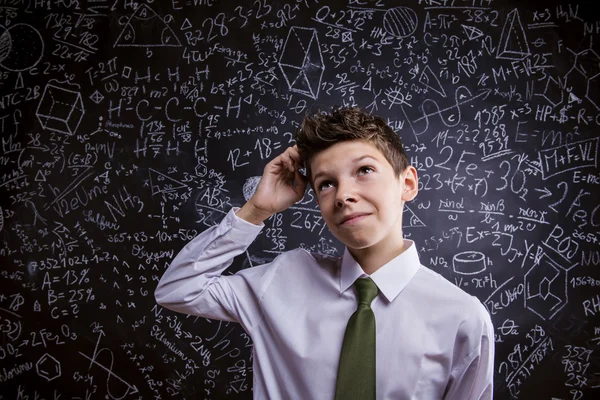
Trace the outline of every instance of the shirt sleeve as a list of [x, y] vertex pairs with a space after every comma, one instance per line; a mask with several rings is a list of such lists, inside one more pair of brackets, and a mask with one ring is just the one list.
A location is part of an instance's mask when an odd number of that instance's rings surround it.
[[244, 252], [257, 236], [265, 224], [255, 225], [234, 215], [240, 208], [233, 207], [220, 223], [209, 228], [192, 239], [175, 257], [161, 278], [154, 293], [155, 299], [158, 304], [173, 311], [215, 319], [241, 323], [248, 332], [260, 318], [260, 298], [273, 273], [268, 264], [242, 270], [235, 274], [227, 276], [221, 274], [232, 264], [233, 258]]
[[493, 386], [495, 343], [493, 325], [489, 314], [480, 301], [476, 300], [477, 305], [468, 322], [464, 324], [471, 338], [466, 339], [465, 343], [476, 343], [475, 347], [452, 370], [448, 389], [444, 400], [493, 400]]

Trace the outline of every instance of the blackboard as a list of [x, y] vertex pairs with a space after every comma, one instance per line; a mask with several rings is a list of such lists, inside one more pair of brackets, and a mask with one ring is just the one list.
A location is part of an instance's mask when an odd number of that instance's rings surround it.
[[[337, 106], [357, 106], [385, 118], [402, 139], [420, 178], [419, 195], [404, 210], [404, 233], [417, 244], [422, 263], [481, 300], [493, 318], [496, 336], [495, 399], [598, 399], [600, 383], [600, 177], [598, 149], [600, 122], [600, 20], [593, 2], [537, 1], [439, 0], [319, 2], [315, 0], [232, 2], [209, 0], [134, 1], [0, 0], [0, 261], [0, 399], [248, 399], [252, 397], [252, 341], [239, 325], [177, 314], [156, 305], [152, 294], [160, 277], [178, 251], [196, 235], [220, 221], [231, 206], [242, 206], [255, 188], [266, 163], [288, 147], [304, 115]], [[299, 204], [266, 221], [266, 228], [244, 254], [236, 258], [228, 274], [273, 260], [278, 253], [298, 247], [340, 256], [343, 247], [329, 234], [310, 191]]]

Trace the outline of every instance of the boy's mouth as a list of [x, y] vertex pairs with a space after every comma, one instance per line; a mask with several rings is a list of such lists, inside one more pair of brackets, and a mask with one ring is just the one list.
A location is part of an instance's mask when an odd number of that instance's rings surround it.
[[343, 217], [340, 224], [345, 225], [355, 223], [363, 219], [370, 214], [364, 213], [353, 213]]

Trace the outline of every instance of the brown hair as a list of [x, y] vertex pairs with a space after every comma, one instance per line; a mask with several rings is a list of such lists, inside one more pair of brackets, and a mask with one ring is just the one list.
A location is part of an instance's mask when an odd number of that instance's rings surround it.
[[334, 107], [330, 113], [318, 112], [312, 116], [307, 114], [302, 121], [301, 128], [296, 132], [295, 139], [300, 155], [305, 165], [306, 174], [314, 191], [314, 184], [310, 167], [310, 163], [316, 154], [340, 142], [355, 140], [363, 140], [372, 144], [382, 153], [393, 168], [397, 178], [410, 165], [400, 138], [389, 126], [383, 118], [367, 113], [356, 107]]

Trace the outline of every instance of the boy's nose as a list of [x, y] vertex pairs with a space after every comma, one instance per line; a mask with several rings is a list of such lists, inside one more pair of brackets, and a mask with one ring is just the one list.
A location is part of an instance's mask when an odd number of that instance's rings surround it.
[[355, 202], [356, 199], [356, 195], [354, 190], [354, 186], [350, 184], [338, 184], [338, 189], [336, 194], [336, 198], [335, 200], [336, 206], [341, 208], [344, 205], [348, 203]]

